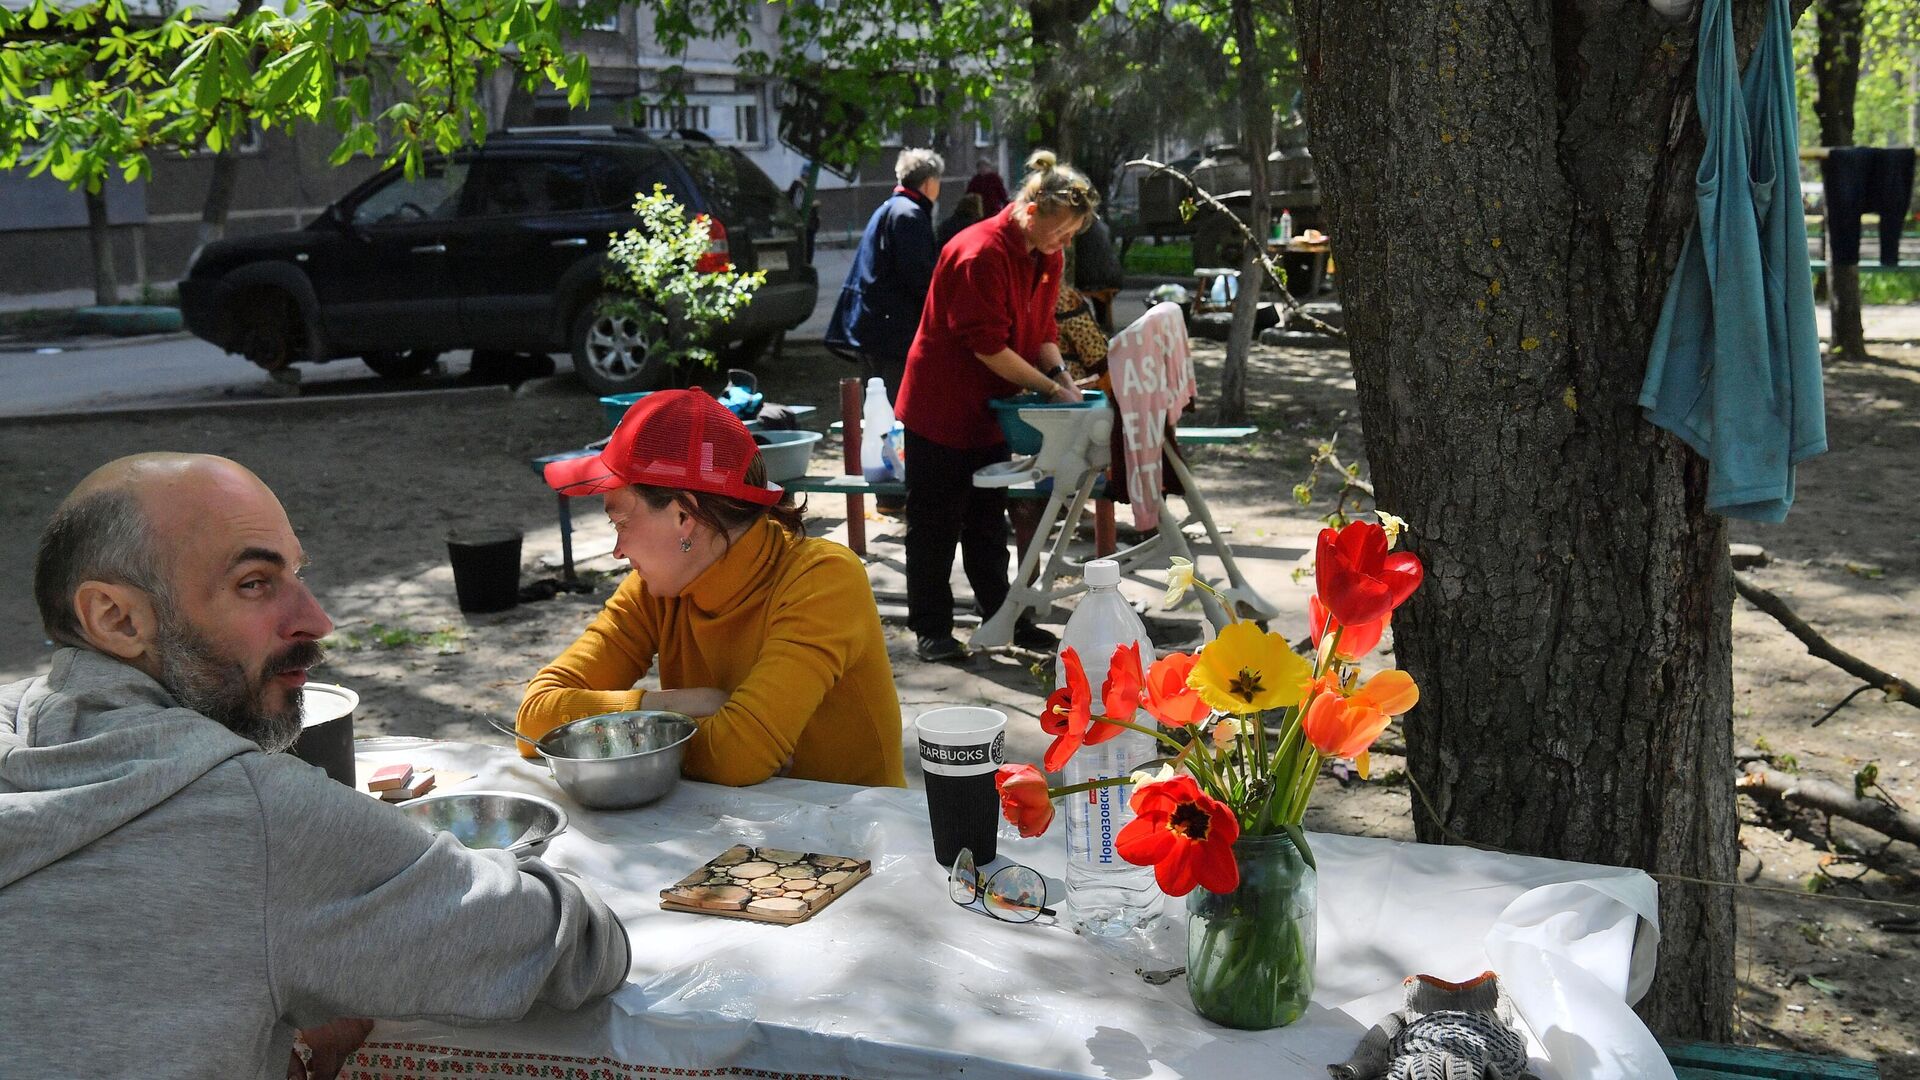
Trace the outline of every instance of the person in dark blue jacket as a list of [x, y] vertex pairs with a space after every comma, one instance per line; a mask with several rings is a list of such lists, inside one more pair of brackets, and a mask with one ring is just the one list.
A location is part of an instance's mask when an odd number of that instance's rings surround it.
[[914, 340], [937, 256], [932, 212], [939, 193], [944, 160], [931, 150], [911, 148], [901, 152], [895, 166], [897, 187], [870, 218], [826, 331], [827, 345], [851, 350], [865, 363], [868, 377], [881, 377], [890, 399], [897, 395], [909, 348]]

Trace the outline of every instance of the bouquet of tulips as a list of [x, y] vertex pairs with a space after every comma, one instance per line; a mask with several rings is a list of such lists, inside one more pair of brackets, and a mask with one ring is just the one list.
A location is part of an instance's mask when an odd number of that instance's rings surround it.
[[[1316, 555], [1316, 594], [1309, 602], [1309, 633], [1316, 650], [1311, 661], [1295, 652], [1285, 637], [1236, 618], [1195, 654], [1172, 653], [1143, 668], [1137, 644], [1117, 649], [1098, 698], [1093, 697], [1080, 659], [1070, 647], [1061, 654], [1067, 682], [1047, 699], [1039, 723], [1055, 739], [1044, 756], [1046, 769], [1057, 772], [1082, 745], [1098, 744], [1126, 729], [1148, 732], [1165, 746], [1159, 769], [1054, 789], [1033, 765], [1003, 765], [995, 777], [1004, 814], [1024, 836], [1040, 836], [1052, 821], [1054, 798], [1102, 785], [1134, 783], [1131, 805], [1137, 816], [1115, 837], [1118, 854], [1134, 864], [1153, 866], [1158, 884], [1168, 895], [1186, 896], [1197, 884], [1214, 893], [1231, 893], [1241, 882], [1233, 844], [1243, 835], [1288, 834], [1311, 865], [1301, 823], [1320, 766], [1326, 758], [1352, 759], [1365, 777], [1368, 750], [1394, 716], [1407, 712], [1419, 699], [1414, 681], [1403, 671], [1385, 669], [1362, 681], [1357, 662], [1377, 646], [1395, 611], [1420, 584], [1424, 571], [1416, 555], [1391, 551], [1405, 522], [1383, 513], [1380, 522], [1355, 522], [1319, 533]], [[1193, 587], [1212, 590], [1185, 560], [1175, 560], [1166, 598], [1169, 607]], [[1142, 709], [1158, 724], [1134, 722]]]

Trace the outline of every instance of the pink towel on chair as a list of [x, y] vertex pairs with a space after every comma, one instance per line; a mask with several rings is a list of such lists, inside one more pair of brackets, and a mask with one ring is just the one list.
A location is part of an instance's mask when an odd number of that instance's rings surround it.
[[1162, 450], [1167, 426], [1182, 414], [1195, 395], [1195, 383], [1183, 313], [1178, 305], [1163, 301], [1118, 334], [1109, 345], [1108, 367], [1123, 435], [1127, 485], [1135, 528], [1145, 531], [1157, 528], [1161, 503]]

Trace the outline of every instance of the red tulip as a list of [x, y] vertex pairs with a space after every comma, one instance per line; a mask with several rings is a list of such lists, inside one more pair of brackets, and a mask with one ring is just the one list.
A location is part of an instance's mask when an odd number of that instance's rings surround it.
[[1144, 689], [1146, 698], [1145, 707], [1161, 724], [1174, 727], [1190, 726], [1206, 719], [1212, 711], [1187, 684], [1189, 676], [1198, 658], [1194, 655], [1176, 652], [1156, 660], [1149, 670]]
[[1346, 626], [1332, 617], [1318, 595], [1312, 595], [1308, 602], [1311, 641], [1317, 650], [1324, 634], [1343, 629], [1335, 654], [1343, 660], [1354, 661], [1367, 654], [1377, 647], [1391, 620], [1391, 613], [1372, 622]]
[[1049, 696], [1040, 717], [1042, 730], [1057, 737], [1044, 754], [1043, 763], [1048, 771], [1059, 772], [1083, 744], [1097, 744], [1111, 738], [1123, 729], [1115, 725], [1092, 723], [1089, 683], [1076, 650], [1070, 646], [1062, 649], [1061, 656], [1067, 684]]
[[1418, 558], [1410, 552], [1389, 553], [1385, 531], [1378, 523], [1354, 521], [1338, 530], [1327, 528], [1319, 533], [1316, 556], [1317, 593], [1328, 611], [1342, 624], [1353, 628], [1388, 617], [1419, 586], [1424, 572]]
[[995, 779], [1003, 814], [1008, 821], [1016, 826], [1023, 837], [1041, 836], [1050, 825], [1055, 812], [1045, 776], [1029, 764], [1005, 764], [997, 769]]
[[[1130, 721], [1141, 706], [1144, 692], [1140, 645], [1136, 642], [1116, 647], [1103, 685], [1102, 700], [1105, 716]], [[1124, 729], [1111, 724], [1103, 724], [1098, 727], [1115, 734]], [[1089, 737], [1089, 743], [1100, 741]]]
[[1231, 808], [1203, 792], [1192, 777], [1183, 774], [1166, 781], [1141, 785], [1129, 802], [1137, 815], [1115, 838], [1116, 852], [1135, 865], [1152, 865], [1161, 890], [1171, 896], [1184, 896], [1198, 884], [1216, 893], [1230, 892], [1239, 885], [1239, 873], [1232, 849], [1240, 829]]

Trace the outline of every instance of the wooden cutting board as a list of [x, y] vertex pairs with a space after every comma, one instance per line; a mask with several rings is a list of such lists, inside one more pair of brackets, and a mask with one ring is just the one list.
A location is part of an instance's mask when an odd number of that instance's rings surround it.
[[842, 856], [735, 845], [660, 894], [662, 909], [785, 924], [804, 922], [872, 872], [870, 862]]

